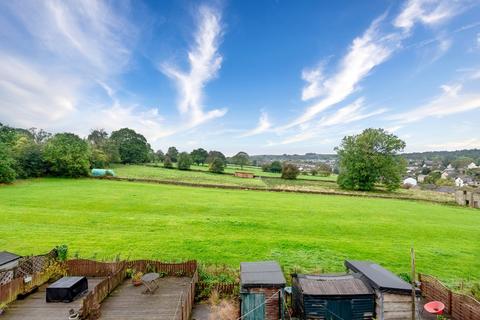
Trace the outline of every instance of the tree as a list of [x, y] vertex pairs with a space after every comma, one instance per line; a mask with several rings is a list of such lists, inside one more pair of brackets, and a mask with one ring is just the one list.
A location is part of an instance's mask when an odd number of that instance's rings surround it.
[[243, 166], [248, 164], [249, 162], [249, 155], [245, 152], [241, 152], [243, 151], [239, 152], [234, 156], [232, 157], [232, 161], [233, 163], [239, 165], [243, 170]]
[[341, 188], [353, 190], [362, 190], [366, 191], [373, 190], [376, 183], [382, 183], [386, 186], [388, 190], [395, 190], [400, 186], [401, 178], [405, 171], [405, 160], [397, 155], [401, 151], [405, 148], [405, 142], [394, 135], [388, 133], [382, 129], [374, 129], [370, 128], [365, 130], [359, 135], [348, 136], [344, 137], [340, 146], [335, 148], [339, 159], [339, 168], [340, 172], [337, 181]]
[[31, 128], [28, 130], [32, 136], [35, 143], [38, 144], [42, 144], [44, 143], [51, 137], [51, 133], [48, 132], [42, 129], [32, 128]]
[[15, 165], [15, 161], [11, 154], [11, 150], [6, 143], [0, 143], [0, 183], [10, 183], [14, 181], [17, 175], [15, 169], [14, 170]]
[[470, 163], [474, 162], [474, 159], [470, 157], [467, 157], [463, 156], [456, 159], [452, 162], [452, 166], [456, 169], [459, 169], [466, 168]]
[[282, 172], [282, 165], [280, 161], [273, 161], [270, 165], [270, 172], [274, 173], [278, 173]]
[[160, 149], [155, 152], [155, 157], [156, 161], [158, 161], [163, 162], [165, 158], [165, 155], [162, 150], [161, 151]]
[[169, 147], [166, 155], [168, 156], [173, 163], [176, 163], [178, 159], [178, 153], [179, 153], [176, 147], [172, 146], [173, 147]]
[[284, 163], [282, 167], [282, 173], [281, 178], [286, 179], [296, 179], [300, 172], [297, 166], [291, 163]]
[[167, 154], [164, 159], [163, 164], [164, 167], [169, 169], [173, 168], [173, 164], [169, 156]]
[[50, 173], [57, 176], [78, 177], [88, 175], [90, 165], [89, 161], [90, 157], [90, 150], [87, 142], [76, 135], [71, 133], [60, 133], [55, 135], [50, 139], [49, 139], [45, 147], [44, 158], [48, 165]]
[[93, 147], [100, 149], [104, 148], [103, 147], [106, 143], [109, 137], [108, 138], [108, 133], [103, 129], [96, 129], [91, 131], [87, 138], [87, 139]]
[[43, 157], [43, 145], [35, 142], [36, 141], [44, 141], [42, 140], [36, 140], [32, 137], [22, 136], [17, 141], [13, 149], [14, 158], [16, 161], [16, 168], [17, 176], [21, 178], [35, 177], [39, 177], [45, 174], [46, 170], [46, 166]]
[[319, 163], [316, 168], [317, 172], [320, 176], [330, 176], [332, 172], [332, 170], [331, 166], [326, 163], [322, 163], [324, 162], [320, 163]]
[[150, 146], [147, 142], [146, 138], [142, 135], [129, 128], [123, 128], [119, 130], [112, 132], [110, 139], [118, 146], [119, 155], [122, 163], [143, 163], [148, 161]]
[[227, 160], [224, 154], [218, 151], [210, 151], [206, 160], [206, 163], [210, 164], [212, 163], [214, 159], [218, 158], [219, 159], [223, 162], [223, 166], [225, 167], [227, 163]]
[[108, 157], [103, 150], [102, 150], [98, 148], [92, 148], [91, 151], [90, 163], [93, 168], [104, 168], [108, 167], [109, 163]]
[[208, 156], [208, 152], [206, 150], [202, 148], [198, 148], [198, 149], [193, 150], [190, 155], [191, 155], [193, 162], [197, 164], [198, 165], [203, 165], [206, 161]]
[[271, 172], [271, 167], [270, 163], [265, 163], [263, 164], [262, 164], [261, 168], [263, 172]]
[[223, 173], [224, 171], [225, 165], [225, 161], [222, 159], [218, 157], [217, 157], [212, 160], [211, 161], [209, 165], [209, 171], [215, 173]]
[[189, 170], [192, 163], [192, 159], [189, 153], [185, 152], [181, 152], [178, 156], [178, 169], [183, 170]]

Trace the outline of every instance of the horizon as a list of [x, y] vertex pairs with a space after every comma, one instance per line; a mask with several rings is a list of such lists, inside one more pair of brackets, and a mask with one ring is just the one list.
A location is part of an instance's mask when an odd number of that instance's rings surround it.
[[478, 129], [480, 117], [480, 4], [474, 1], [424, 1], [418, 0], [327, 3], [275, 1], [250, 2], [220, 0], [200, 2], [99, 2], [89, 1], [67, 2], [0, 2], [0, 123], [24, 128], [37, 127], [54, 133], [67, 131], [86, 137], [91, 129], [103, 128], [109, 132], [125, 127], [132, 128], [146, 137], [154, 149], [165, 150], [172, 145], [183, 151], [201, 147], [231, 155], [241, 150], [253, 155], [303, 154], [307, 153], [332, 154], [345, 135], [357, 134], [369, 127], [385, 129], [407, 142], [405, 153], [462, 150], [480, 148]]

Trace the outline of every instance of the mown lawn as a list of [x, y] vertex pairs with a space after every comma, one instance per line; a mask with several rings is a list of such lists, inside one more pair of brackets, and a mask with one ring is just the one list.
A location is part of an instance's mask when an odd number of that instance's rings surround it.
[[343, 271], [343, 259], [367, 259], [376, 261], [396, 272], [408, 272], [410, 247], [416, 246], [418, 271], [433, 274], [450, 283], [461, 280], [480, 281], [480, 211], [473, 209], [397, 200], [250, 191], [213, 189], [87, 179], [71, 180], [54, 178], [22, 181], [10, 186], [0, 186], [0, 249], [24, 254], [42, 253], [59, 244], [68, 244], [72, 254], [77, 253], [82, 257], [113, 259], [118, 253], [124, 258], [151, 258], [165, 260], [195, 259], [208, 264], [226, 264], [237, 268], [240, 261], [275, 259], [282, 264], [287, 272], [295, 267], [314, 271]]

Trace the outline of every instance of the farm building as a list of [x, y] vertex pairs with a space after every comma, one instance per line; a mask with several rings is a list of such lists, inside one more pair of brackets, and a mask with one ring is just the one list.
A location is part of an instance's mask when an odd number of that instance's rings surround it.
[[249, 172], [244, 172], [236, 171], [234, 175], [237, 177], [243, 178], [247, 178], [252, 179], [256, 176], [253, 173]]
[[263, 262], [245, 262], [241, 263], [240, 276], [241, 311], [242, 319], [247, 320], [274, 320], [283, 319], [283, 312], [284, 290], [286, 282], [285, 278], [281, 269], [277, 262], [271, 261]]
[[468, 206], [474, 208], [480, 208], [480, 190], [464, 189], [460, 189], [462, 190], [457, 190], [455, 193], [455, 197], [457, 204], [464, 206]]
[[361, 274], [354, 274], [330, 275], [292, 275], [292, 298], [294, 313], [299, 319], [345, 319], [356, 320], [373, 319], [375, 310], [375, 297], [374, 290], [365, 282], [361, 278]]
[[412, 289], [411, 285], [394, 274], [375, 263], [367, 261], [358, 261], [346, 260], [345, 265], [350, 271], [361, 274], [373, 289], [375, 293], [375, 309], [376, 319], [381, 320], [406, 320], [411, 319], [412, 309], [411, 297]]
[[4, 252], [0, 252], [0, 271], [3, 270], [8, 270], [18, 266], [19, 258], [20, 260], [21, 256], [9, 252], [3, 251]]

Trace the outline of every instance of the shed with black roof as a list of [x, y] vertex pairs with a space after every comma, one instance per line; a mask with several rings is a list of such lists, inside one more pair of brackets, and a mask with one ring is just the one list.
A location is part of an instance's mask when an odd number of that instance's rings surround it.
[[373, 319], [375, 315], [375, 297], [374, 290], [364, 280], [360, 274], [328, 274], [314, 275], [292, 274], [292, 297], [294, 314], [300, 319], [333, 319], [360, 320]]
[[[376, 305], [376, 317], [380, 320], [394, 320], [411, 319], [412, 309], [412, 300], [411, 302], [412, 286], [410, 284], [388, 270], [373, 262], [366, 261], [345, 260], [345, 267], [352, 272], [361, 274], [363, 277], [375, 291]], [[418, 289], [416, 294], [419, 294]]]

